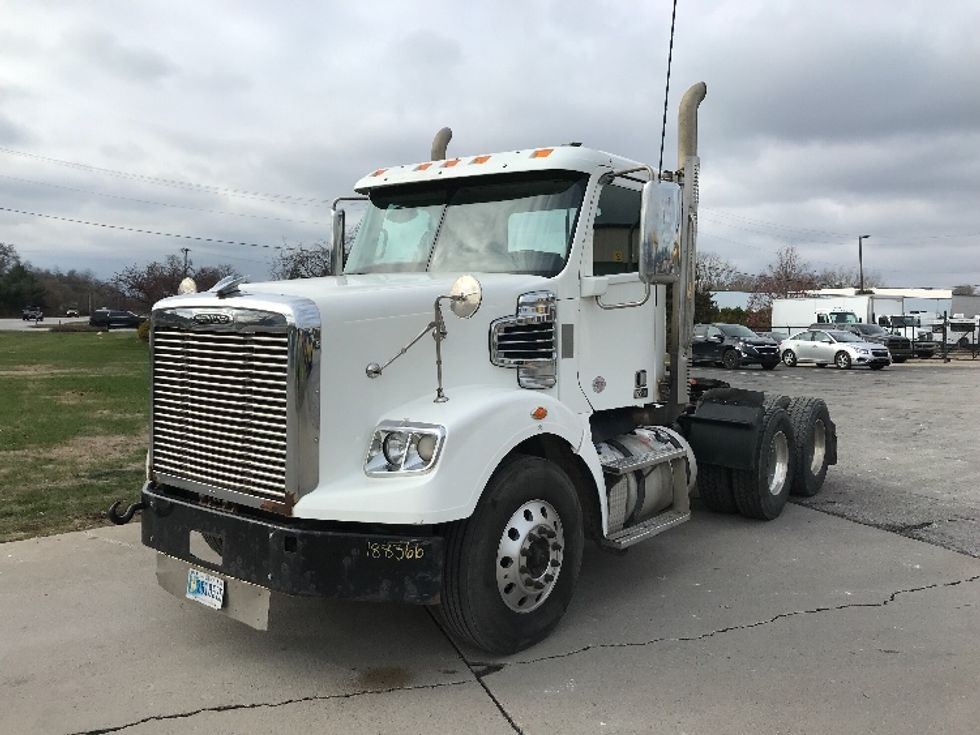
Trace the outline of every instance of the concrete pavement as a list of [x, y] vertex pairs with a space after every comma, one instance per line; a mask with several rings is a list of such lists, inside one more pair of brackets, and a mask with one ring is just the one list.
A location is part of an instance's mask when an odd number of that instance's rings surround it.
[[550, 639], [516, 657], [496, 658], [455, 647], [423, 608], [287, 599], [275, 599], [270, 631], [261, 634], [196, 604], [172, 597], [155, 586], [153, 553], [139, 546], [136, 524], [0, 545], [0, 733], [55, 733], [426, 732], [616, 733], [620, 732], [973, 733], [980, 716], [980, 560], [799, 506], [788, 506], [780, 520], [765, 524], [702, 512], [692, 522], [618, 557], [587, 547], [577, 595], [562, 625]]

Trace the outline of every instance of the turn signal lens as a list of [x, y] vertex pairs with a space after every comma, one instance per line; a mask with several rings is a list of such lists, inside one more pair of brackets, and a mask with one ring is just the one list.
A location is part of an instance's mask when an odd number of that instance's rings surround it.
[[548, 413], [547, 409], [545, 407], [539, 406], [531, 413], [532, 418], [536, 420], [542, 420], [547, 417]]

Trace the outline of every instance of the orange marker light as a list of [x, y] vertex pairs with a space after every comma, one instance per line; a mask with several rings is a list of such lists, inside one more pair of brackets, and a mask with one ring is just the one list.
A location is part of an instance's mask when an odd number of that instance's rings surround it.
[[441, 167], [446, 168], [456, 166], [460, 161], [460, 159], [456, 159], [448, 160], [443, 163]]
[[553, 151], [550, 147], [545, 149], [539, 149], [534, 151], [531, 156], [533, 158], [544, 158], [550, 156]]
[[387, 169], [383, 168], [379, 168], [371, 174], [372, 177], [377, 176], [379, 176], [384, 173]]
[[428, 162], [429, 163], [423, 163], [416, 166], [415, 171], [423, 171], [431, 167], [432, 163]]
[[531, 413], [531, 417], [535, 419], [540, 421], [547, 417], [548, 413], [547, 409], [545, 407], [539, 406]]
[[488, 161], [492, 157], [489, 155], [481, 155], [473, 158], [470, 164], [482, 164]]

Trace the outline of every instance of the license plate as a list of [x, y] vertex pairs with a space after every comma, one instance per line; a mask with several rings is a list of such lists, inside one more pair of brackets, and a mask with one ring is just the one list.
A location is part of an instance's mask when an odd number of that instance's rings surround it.
[[186, 597], [214, 609], [221, 609], [224, 601], [225, 580], [216, 576], [191, 568], [188, 572], [186, 592]]

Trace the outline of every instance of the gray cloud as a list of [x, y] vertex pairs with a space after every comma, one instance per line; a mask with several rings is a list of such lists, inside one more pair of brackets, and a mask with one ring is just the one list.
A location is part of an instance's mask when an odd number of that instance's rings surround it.
[[153, 83], [158, 82], [174, 74], [177, 70], [176, 65], [159, 52], [148, 48], [121, 42], [115, 35], [104, 30], [84, 29], [67, 34], [64, 40], [64, 45], [74, 57], [74, 62], [82, 65], [90, 71], [94, 70], [135, 83]]

